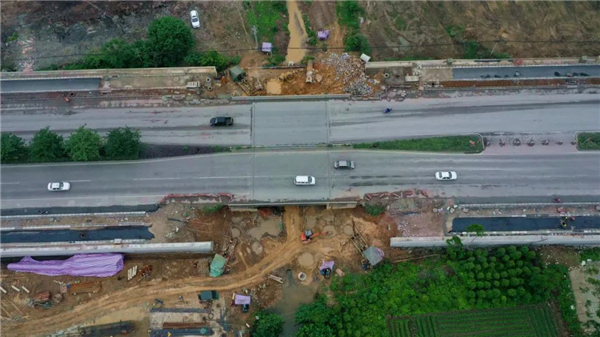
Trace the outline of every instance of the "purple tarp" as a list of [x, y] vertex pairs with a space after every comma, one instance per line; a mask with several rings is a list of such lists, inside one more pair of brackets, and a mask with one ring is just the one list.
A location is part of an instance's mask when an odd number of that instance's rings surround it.
[[235, 300], [234, 301], [235, 305], [243, 305], [248, 304], [248, 306], [251, 302], [251, 297], [249, 296], [236, 294], [235, 296]]
[[262, 52], [272, 53], [272, 44], [267, 42], [263, 42], [262, 45]]
[[320, 270], [326, 269], [328, 268], [333, 270], [334, 262], [333, 260], [329, 261], [323, 261], [322, 266], [321, 264]]
[[322, 40], [324, 40], [328, 38], [329, 36], [329, 30], [319, 30], [317, 33], [318, 38]]
[[12, 271], [33, 273], [43, 275], [57, 276], [62, 275], [104, 277], [113, 276], [123, 269], [123, 254], [80, 254], [71, 257], [66, 260], [37, 261], [30, 257], [24, 257], [20, 262], [8, 264], [7, 268]]

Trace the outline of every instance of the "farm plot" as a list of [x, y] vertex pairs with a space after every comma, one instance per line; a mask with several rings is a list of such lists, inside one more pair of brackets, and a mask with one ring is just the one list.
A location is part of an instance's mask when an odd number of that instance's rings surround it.
[[546, 304], [541, 305], [515, 308], [498, 309], [431, 314], [393, 318], [388, 319], [388, 326], [392, 337], [493, 337], [517, 336], [524, 337], [556, 337], [561, 336], [559, 325]]

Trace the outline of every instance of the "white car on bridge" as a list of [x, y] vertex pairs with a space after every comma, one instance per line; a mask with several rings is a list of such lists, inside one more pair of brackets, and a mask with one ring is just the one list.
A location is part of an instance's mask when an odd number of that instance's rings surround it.
[[69, 191], [71, 186], [69, 182], [50, 182], [47, 187], [49, 191]]

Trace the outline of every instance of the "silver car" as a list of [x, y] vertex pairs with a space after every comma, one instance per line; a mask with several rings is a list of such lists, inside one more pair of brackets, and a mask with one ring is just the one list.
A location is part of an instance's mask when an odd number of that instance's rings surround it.
[[47, 187], [49, 191], [69, 191], [71, 186], [69, 182], [50, 182]]
[[354, 161], [343, 160], [339, 160], [334, 162], [334, 168], [337, 169], [354, 169], [355, 167]]

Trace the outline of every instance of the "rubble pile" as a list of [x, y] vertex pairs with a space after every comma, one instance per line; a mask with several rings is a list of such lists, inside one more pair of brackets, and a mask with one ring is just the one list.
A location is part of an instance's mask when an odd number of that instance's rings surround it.
[[323, 60], [323, 63], [335, 69], [335, 80], [340, 81], [341, 80], [344, 85], [344, 91], [352, 95], [367, 96], [373, 94], [373, 89], [371, 85], [375, 84], [375, 80], [370, 79], [365, 75], [362, 63], [360, 59], [351, 57], [349, 54], [345, 53], [339, 54], [331, 53], [327, 58]]

